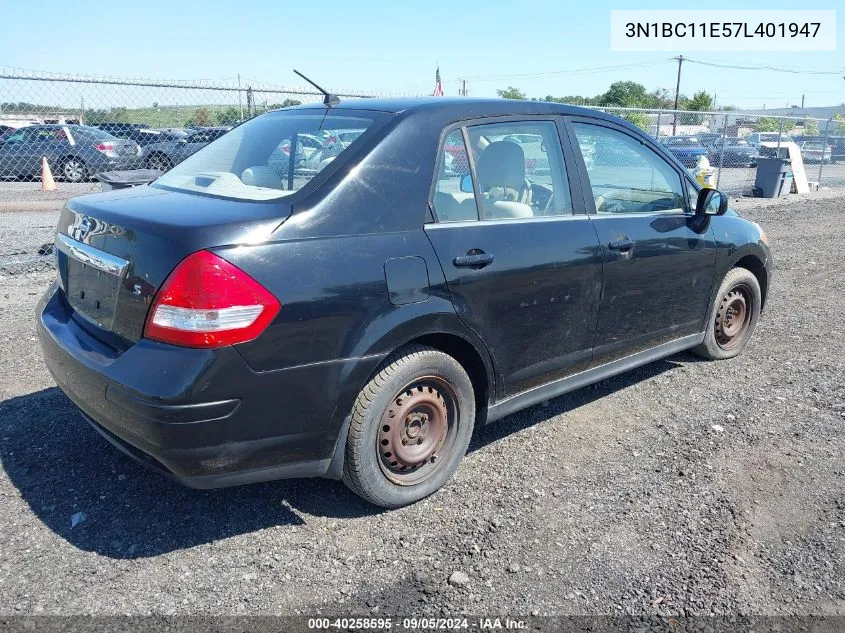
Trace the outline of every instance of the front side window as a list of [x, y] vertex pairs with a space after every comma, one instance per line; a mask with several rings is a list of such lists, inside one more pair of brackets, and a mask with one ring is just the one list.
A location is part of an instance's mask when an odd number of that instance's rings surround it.
[[597, 213], [602, 214], [652, 213], [659, 212], [685, 212], [684, 192], [680, 176], [668, 162], [646, 145], [625, 133], [609, 128], [592, 124], [574, 123], [574, 128], [587, 170]]
[[551, 216], [571, 215], [573, 208], [557, 127], [552, 121], [523, 121], [475, 125], [467, 128], [468, 135], [475, 165], [474, 177], [477, 183], [482, 218], [498, 220]]
[[[220, 130], [220, 137], [198, 151], [156, 180], [154, 184], [185, 191], [203, 193], [246, 200], [270, 200], [293, 194], [340, 156], [347, 156], [357, 144], [357, 140], [344, 145], [333, 133], [339, 130], [349, 133], [355, 131], [360, 135], [380, 127], [390, 115], [373, 112], [352, 112], [345, 114], [338, 111], [280, 111], [257, 117], [227, 132]], [[312, 138], [325, 139], [321, 147], [313, 148]], [[303, 144], [298, 140], [304, 134], [310, 138]], [[188, 142], [197, 142], [196, 134], [188, 138]]]

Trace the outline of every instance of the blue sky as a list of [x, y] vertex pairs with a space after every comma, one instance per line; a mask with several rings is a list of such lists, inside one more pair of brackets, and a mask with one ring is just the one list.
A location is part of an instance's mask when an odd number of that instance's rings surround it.
[[[633, 8], [625, 3], [592, 2], [467, 0], [426, 0], [422, 2], [387, 2], [336, 0], [232, 3], [219, 0], [98, 3], [81, 1], [70, 8], [65, 0], [41, 0], [37, 12], [51, 18], [42, 20], [33, 15], [33, 3], [10, 0], [4, 4], [4, 34], [0, 46], [0, 66], [71, 73], [172, 79], [218, 79], [242, 76], [274, 84], [301, 84], [289, 69], [296, 67], [333, 89], [420, 93], [433, 89], [434, 70], [439, 61], [446, 94], [456, 94], [459, 78], [468, 76], [471, 96], [494, 96], [496, 89], [513, 85], [533, 96], [601, 93], [614, 80], [632, 79], [653, 88], [674, 89], [676, 65], [671, 62], [607, 72], [525, 78], [509, 77], [486, 79], [491, 75], [518, 75], [666, 60], [672, 53], [613, 53], [609, 45], [609, 16], [612, 8]], [[837, 76], [809, 76], [721, 69], [686, 64], [681, 89], [688, 94], [703, 89], [718, 95], [718, 103], [749, 107], [778, 107], [799, 102], [804, 93], [807, 106], [845, 103], [845, 80]], [[725, 63], [762, 64], [806, 69], [845, 70], [845, 12], [838, 19], [838, 51], [834, 53], [684, 53], [694, 58]], [[641, 2], [635, 8], [796, 9], [795, 1], [762, 1], [698, 3]], [[805, 8], [836, 9], [836, 2], [824, 2]]]

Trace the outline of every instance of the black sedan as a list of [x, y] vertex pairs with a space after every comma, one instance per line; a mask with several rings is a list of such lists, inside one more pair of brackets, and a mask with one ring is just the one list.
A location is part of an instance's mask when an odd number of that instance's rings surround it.
[[[443, 486], [459, 466], [475, 428], [556, 396], [687, 349], [709, 360], [735, 357], [747, 347], [769, 293], [772, 259], [763, 229], [728, 209], [725, 194], [700, 188], [668, 150], [630, 124], [609, 114], [547, 102], [428, 98], [416, 100], [364, 100], [289, 108], [253, 118], [196, 153], [149, 185], [71, 199], [61, 214], [56, 238], [58, 274], [38, 306], [37, 328], [46, 363], [59, 386], [103, 437], [145, 465], [191, 486], [205, 488], [289, 477], [336, 477], [374, 504], [393, 508], [417, 501]], [[300, 138], [324, 138], [342, 130], [357, 133], [347, 146], [306, 170], [278, 155], [297, 156]], [[446, 153], [469, 167], [461, 176], [446, 168]], [[496, 495], [479, 480], [478, 494]]]
[[708, 151], [708, 159], [711, 165], [715, 167], [755, 167], [757, 164], [758, 152], [757, 148], [751, 145], [743, 139], [738, 137], [720, 137], [709, 146]]
[[173, 132], [162, 132], [163, 138], [145, 145], [142, 152], [143, 159], [146, 166], [151, 169], [165, 171], [169, 169], [211, 142], [219, 138], [232, 128], [226, 127], [210, 127], [194, 131], [187, 135], [183, 135]]

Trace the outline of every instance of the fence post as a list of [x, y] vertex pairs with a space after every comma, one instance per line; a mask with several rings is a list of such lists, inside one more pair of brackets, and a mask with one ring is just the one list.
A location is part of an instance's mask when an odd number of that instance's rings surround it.
[[657, 114], [656, 127], [656, 134], [655, 138], [659, 141], [660, 135], [660, 127], [661, 115], [662, 111], [658, 110]]
[[780, 150], [782, 133], [783, 123], [784, 119], [780, 118], [778, 120], [778, 137], [775, 157], [780, 159]]
[[727, 120], [726, 118], [723, 126], [721, 138], [718, 170], [717, 168], [716, 188], [718, 189], [720, 181], [724, 158], [724, 152], [726, 136], [727, 124]]
[[[823, 138], [822, 145], [822, 155], [820, 161], [819, 167], [818, 178], [819, 187], [821, 187], [822, 179], [822, 174], [824, 162], [824, 152], [827, 145], [827, 139], [830, 133], [830, 129], [833, 121], [833, 116], [828, 121]], [[832, 161], [832, 155], [833, 151], [831, 148], [831, 163]]]

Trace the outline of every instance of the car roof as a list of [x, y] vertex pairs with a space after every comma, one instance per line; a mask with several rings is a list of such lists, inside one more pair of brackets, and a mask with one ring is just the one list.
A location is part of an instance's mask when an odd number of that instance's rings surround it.
[[[344, 99], [331, 110], [351, 110], [378, 111], [396, 114], [410, 112], [438, 110], [446, 111], [458, 118], [477, 116], [500, 116], [530, 114], [558, 114], [581, 115], [602, 118], [612, 118], [604, 113], [593, 109], [544, 101], [462, 97], [413, 97], [409, 98], [364, 98]], [[290, 107], [284, 110], [305, 110], [316, 109], [325, 110], [327, 106], [319, 103], [308, 103]]]

